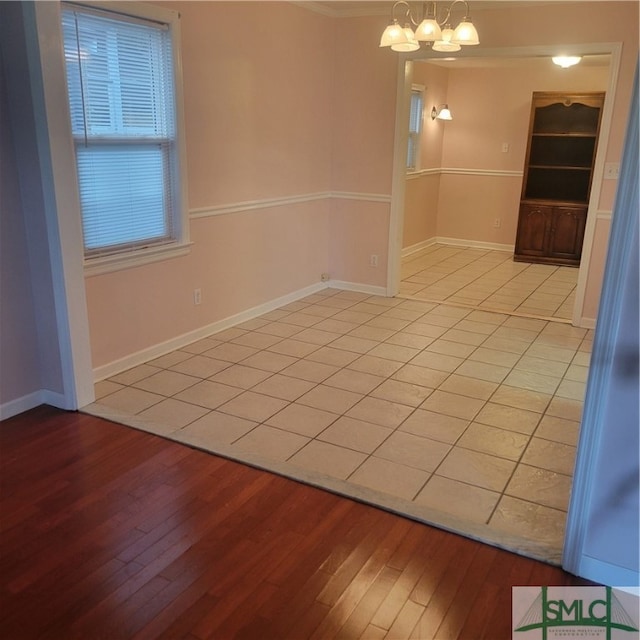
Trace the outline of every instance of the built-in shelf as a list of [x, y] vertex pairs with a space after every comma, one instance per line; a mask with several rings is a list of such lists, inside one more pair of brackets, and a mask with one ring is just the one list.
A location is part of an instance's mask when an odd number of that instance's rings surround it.
[[602, 109], [605, 93], [592, 93], [578, 94], [535, 92], [533, 96], [514, 260], [522, 261], [572, 265], [579, 266]]

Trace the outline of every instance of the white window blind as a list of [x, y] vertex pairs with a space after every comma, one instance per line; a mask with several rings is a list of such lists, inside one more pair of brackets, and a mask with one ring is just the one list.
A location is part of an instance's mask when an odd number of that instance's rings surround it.
[[423, 108], [423, 92], [420, 90], [412, 90], [411, 94], [410, 109], [407, 161], [406, 165], [408, 169], [412, 170], [417, 168], [419, 158], [420, 138], [422, 128]]
[[75, 145], [86, 257], [124, 252], [175, 241], [179, 226], [176, 222], [177, 206], [175, 195], [175, 116], [171, 33], [164, 24], [69, 4], [63, 6], [62, 20], [72, 131]]

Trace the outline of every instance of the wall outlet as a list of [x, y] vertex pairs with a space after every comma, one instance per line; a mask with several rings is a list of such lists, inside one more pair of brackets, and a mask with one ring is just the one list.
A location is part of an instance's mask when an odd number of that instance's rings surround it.
[[322, 282], [326, 282], [330, 280], [330, 275], [327, 273], [322, 273], [321, 276], [321, 280]]
[[193, 290], [193, 299], [194, 305], [200, 305], [202, 301], [202, 296], [200, 287]]
[[496, 228], [500, 228], [501, 226], [501, 220], [500, 218], [496, 218], [495, 220], [494, 218], [493, 227]]
[[373, 253], [370, 257], [370, 259], [369, 263], [370, 267], [378, 267], [378, 262], [379, 258], [378, 255], [374, 254]]
[[618, 163], [606, 163], [604, 170], [604, 179], [618, 179], [620, 166]]
[[508, 153], [510, 148], [510, 146], [508, 142], [503, 142], [502, 145], [501, 150], [502, 148], [502, 153]]

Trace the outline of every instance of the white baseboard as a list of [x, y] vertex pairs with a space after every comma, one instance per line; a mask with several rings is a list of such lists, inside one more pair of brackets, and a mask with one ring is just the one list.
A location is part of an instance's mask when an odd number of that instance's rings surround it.
[[134, 353], [112, 362], [93, 369], [95, 383], [183, 347], [194, 342], [241, 323], [252, 319], [329, 287], [374, 295], [387, 296], [387, 288], [363, 284], [331, 280], [317, 283], [249, 309], [161, 343]]
[[570, 567], [571, 571], [584, 578], [597, 582], [601, 584], [614, 586], [637, 587], [640, 576], [637, 571], [631, 568], [623, 567], [588, 556], [583, 556], [580, 561], [580, 565], [576, 572]]
[[495, 250], [513, 252], [516, 246], [514, 245], [495, 243], [437, 236], [428, 239], [402, 249], [401, 257], [405, 258], [436, 244], [469, 248], [473, 248], [489, 250]]
[[[113, 362], [94, 368], [94, 382], [98, 382], [129, 369], [181, 348], [187, 345], [238, 324], [254, 318], [285, 305], [327, 288], [330, 283], [326, 282], [320, 282], [233, 315], [140, 351], [134, 353]], [[337, 286], [334, 282], [330, 286]]]
[[13, 400], [0, 404], [0, 420], [4, 420], [29, 410], [43, 404], [42, 391], [40, 390]]
[[593, 318], [582, 317], [579, 321], [578, 327], [586, 329], [595, 329], [596, 325], [596, 320], [597, 319]]
[[16, 399], [0, 404], [0, 420], [4, 420], [34, 408], [43, 404], [47, 404], [62, 409], [71, 409], [66, 404], [64, 395], [48, 390], [38, 390]]
[[331, 280], [328, 284], [333, 288], [349, 291], [358, 292], [373, 295], [387, 297], [387, 291], [386, 287], [343, 281]]
[[513, 252], [515, 248], [515, 245], [485, 242], [481, 241], [475, 241], [466, 239], [462, 239], [443, 237], [435, 237], [435, 244], [439, 244], [472, 248]]
[[402, 249], [401, 253], [401, 257], [404, 258], [421, 251], [435, 244], [436, 244], [436, 238], [431, 238], [409, 246]]

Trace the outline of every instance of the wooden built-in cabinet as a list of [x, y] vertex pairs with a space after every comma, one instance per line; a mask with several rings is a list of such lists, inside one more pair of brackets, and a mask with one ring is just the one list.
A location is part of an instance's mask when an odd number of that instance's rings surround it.
[[552, 92], [534, 92], [532, 104], [514, 260], [519, 261], [578, 266], [580, 261], [595, 155], [605, 93], [600, 92], [575, 94]]

